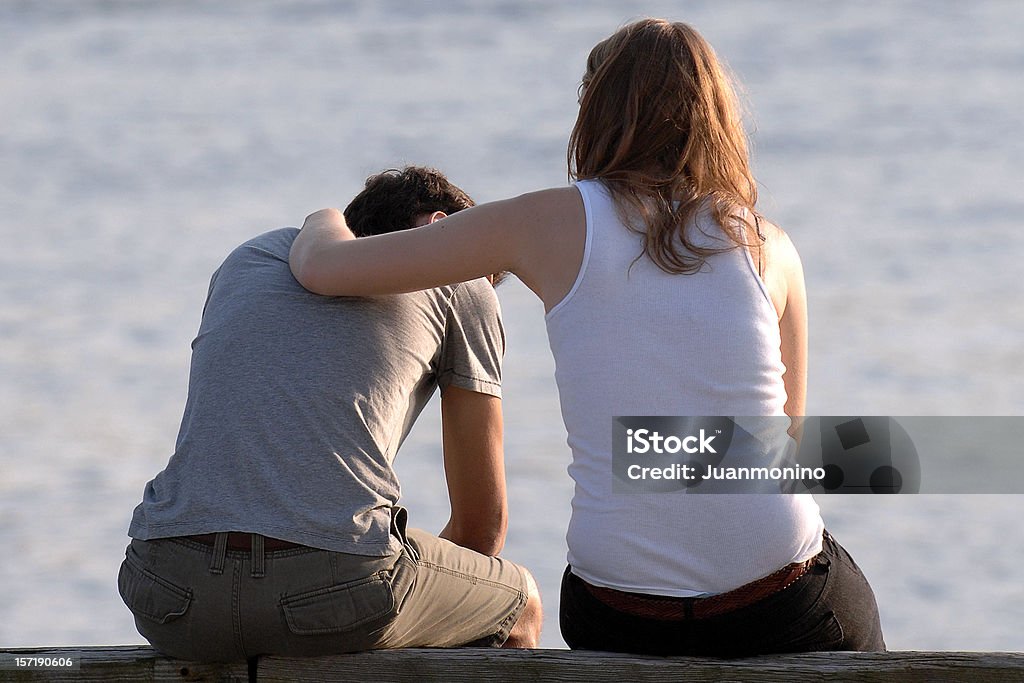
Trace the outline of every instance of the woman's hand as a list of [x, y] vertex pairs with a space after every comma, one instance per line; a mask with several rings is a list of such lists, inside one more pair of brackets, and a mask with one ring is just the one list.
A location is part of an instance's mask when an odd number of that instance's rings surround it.
[[335, 236], [339, 239], [355, 239], [355, 236], [348, 227], [342, 212], [335, 208], [326, 208], [317, 211], [307, 216], [303, 224], [304, 234], [320, 231]]
[[346, 223], [343, 213], [337, 209], [327, 208], [315, 212], [306, 217], [301, 230], [290, 249], [289, 262], [294, 277], [307, 289], [316, 291], [316, 278], [318, 259], [322, 249], [328, 245], [356, 239]]

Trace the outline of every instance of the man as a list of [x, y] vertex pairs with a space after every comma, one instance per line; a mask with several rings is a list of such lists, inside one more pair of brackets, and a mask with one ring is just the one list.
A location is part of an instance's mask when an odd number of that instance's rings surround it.
[[[165, 470], [148, 484], [129, 528], [132, 541], [119, 575], [119, 590], [142, 635], [165, 654], [189, 660], [232, 661], [261, 654], [314, 655], [393, 647], [479, 645], [536, 646], [541, 620], [539, 596], [533, 579], [524, 568], [496, 557], [505, 539], [506, 509], [500, 400], [500, 366], [504, 343], [497, 300], [486, 279], [401, 295], [370, 298], [328, 298], [310, 294], [293, 279], [288, 266], [289, 248], [298, 231], [287, 227], [261, 235], [235, 249], [214, 275], [193, 349], [188, 398], [175, 450]], [[473, 204], [466, 194], [433, 169], [411, 167], [372, 176], [344, 213], [359, 235], [425, 225]], [[441, 388], [444, 458], [452, 516], [439, 537], [407, 527], [392, 459], [424, 405], [437, 386]]]

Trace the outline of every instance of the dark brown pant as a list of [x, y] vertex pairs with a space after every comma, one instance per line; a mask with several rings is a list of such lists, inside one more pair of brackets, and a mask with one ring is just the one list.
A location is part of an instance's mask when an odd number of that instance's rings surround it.
[[560, 608], [560, 624], [563, 637], [571, 648], [646, 654], [736, 657], [775, 653], [836, 650], [880, 651], [885, 649], [875, 597], [866, 579], [849, 554], [826, 531], [823, 541], [823, 549], [806, 573], [786, 588], [746, 607], [708, 618], [663, 620], [639, 617], [617, 611], [601, 602], [588, 591], [583, 581], [567, 568], [563, 577]]

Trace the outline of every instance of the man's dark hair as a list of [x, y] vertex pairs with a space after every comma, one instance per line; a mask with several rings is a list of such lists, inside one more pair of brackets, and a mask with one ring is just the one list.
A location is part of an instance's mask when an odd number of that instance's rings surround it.
[[474, 206], [475, 202], [462, 190], [450, 182], [444, 174], [432, 168], [411, 166], [400, 169], [390, 169], [367, 178], [364, 189], [351, 201], [344, 211], [345, 220], [352, 231], [359, 237], [381, 234], [415, 227], [415, 219], [419, 216], [439, 211], [449, 214]]

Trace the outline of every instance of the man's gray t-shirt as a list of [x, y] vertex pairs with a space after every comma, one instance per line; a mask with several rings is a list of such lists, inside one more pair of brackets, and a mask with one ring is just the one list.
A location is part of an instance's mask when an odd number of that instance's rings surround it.
[[146, 486], [142, 503], [135, 510], [128, 535], [144, 540], [228, 531], [250, 532], [332, 551], [369, 555], [389, 555], [400, 548], [389, 532], [392, 511], [401, 489], [391, 465], [395, 454], [435, 387], [453, 386], [500, 397], [500, 371], [504, 340], [497, 297], [485, 279], [406, 294], [368, 298], [316, 296], [302, 288], [288, 270], [288, 253], [298, 229], [286, 228], [265, 233], [236, 248], [213, 276], [198, 335], [193, 343], [188, 397], [175, 450], [165, 470]]

